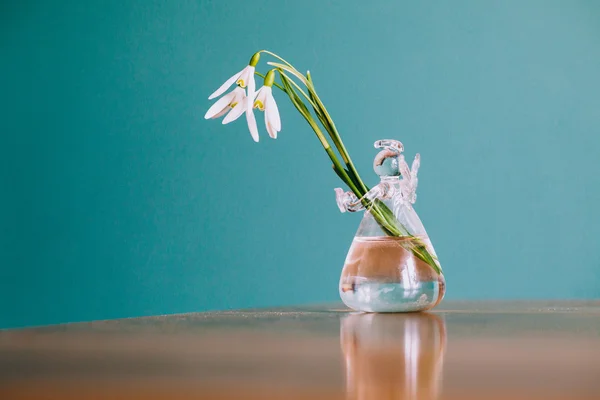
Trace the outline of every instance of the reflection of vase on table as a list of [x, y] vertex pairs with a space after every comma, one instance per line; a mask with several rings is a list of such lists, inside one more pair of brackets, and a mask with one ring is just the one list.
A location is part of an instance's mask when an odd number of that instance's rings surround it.
[[341, 320], [341, 344], [345, 360], [347, 396], [348, 400], [388, 399], [433, 400], [438, 397], [440, 388], [446, 339], [445, 324], [441, 317], [425, 313], [416, 314], [351, 314]]

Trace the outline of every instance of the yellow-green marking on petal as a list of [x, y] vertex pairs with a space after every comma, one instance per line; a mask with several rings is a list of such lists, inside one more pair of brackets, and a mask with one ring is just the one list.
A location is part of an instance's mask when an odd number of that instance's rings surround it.
[[255, 100], [254, 104], [254, 108], [258, 108], [260, 111], [264, 111], [265, 107], [263, 102], [259, 100]]

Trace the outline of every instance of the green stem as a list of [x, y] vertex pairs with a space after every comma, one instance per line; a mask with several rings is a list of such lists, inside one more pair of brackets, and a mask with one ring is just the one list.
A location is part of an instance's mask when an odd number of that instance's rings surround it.
[[[311, 127], [317, 136], [333, 164], [333, 169], [338, 176], [358, 198], [362, 198], [369, 190], [360, 177], [335, 125], [326, 108], [316, 92], [312, 79], [308, 71], [306, 77], [299, 72], [288, 62], [274, 53], [262, 49], [262, 51], [280, 60], [285, 64], [267, 63], [277, 68], [284, 87], [274, 83], [277, 87], [288, 95], [293, 104]], [[441, 269], [421, 239], [410, 234], [406, 228], [399, 223], [390, 208], [380, 200], [370, 201], [363, 199], [362, 202], [366, 209], [370, 212], [386, 234], [395, 237], [405, 237], [410, 240], [401, 243], [418, 258], [431, 266], [437, 273], [441, 273]], [[331, 147], [306, 106], [297, 93], [296, 89], [305, 98], [312, 107], [322, 125], [328, 133], [348, 169], [344, 168], [336, 156]], [[284, 72], [289, 72], [300, 80], [308, 89], [308, 94]], [[258, 76], [264, 76], [258, 72]]]
[[272, 62], [268, 62], [268, 64], [285, 71], [289, 72], [299, 79], [308, 89], [312, 99], [311, 102], [315, 111], [325, 128], [328, 132], [337, 149], [348, 168], [352, 179], [364, 194], [368, 192], [368, 189], [360, 177], [346, 149], [334, 123], [326, 108], [317, 94], [309, 74], [306, 77], [303, 75], [289, 63], [279, 57], [280, 60], [284, 61], [287, 65]]
[[[349, 175], [346, 169], [344, 169], [319, 128], [302, 101], [297, 94], [295, 90], [291, 85], [292, 81], [283, 71], [278, 70], [285, 88], [285, 92], [290, 98], [293, 104], [309, 124], [320, 140], [325, 150], [332, 161], [334, 170], [353, 192], [358, 198], [362, 198], [366, 192], [362, 192], [353, 179]], [[400, 236], [400, 232], [396, 227], [394, 217], [390, 221], [377, 206], [372, 211], [378, 221], [381, 221], [381, 225], [391, 236]], [[367, 200], [363, 200], [363, 205], [368, 209], [372, 208], [373, 203], [369, 203]]]
[[331, 117], [326, 108], [317, 94], [311, 79], [309, 82], [310, 86], [309, 91], [314, 94], [314, 98], [318, 106], [323, 112], [324, 116], [327, 121], [330, 128], [330, 135], [332, 138], [350, 171], [364, 192], [368, 192], [368, 189], [360, 177], [351, 158]]
[[323, 147], [327, 150], [330, 146], [327, 140], [318, 127], [307, 108], [299, 97], [289, 83], [289, 79], [284, 75], [280, 74], [281, 78], [285, 88], [284, 92], [288, 95], [292, 103], [309, 124], [319, 139]]

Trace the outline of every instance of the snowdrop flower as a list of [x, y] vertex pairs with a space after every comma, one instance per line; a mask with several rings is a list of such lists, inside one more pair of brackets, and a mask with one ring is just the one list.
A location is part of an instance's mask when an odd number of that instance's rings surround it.
[[[260, 52], [256, 52], [250, 59], [249, 65], [231, 77], [226, 81], [214, 92], [209, 96], [209, 100], [217, 97], [224, 93], [235, 81], [239, 88], [247, 88], [247, 96], [238, 99], [238, 104], [231, 105], [231, 98], [227, 100], [221, 99], [210, 108], [216, 107], [211, 111], [220, 110], [213, 115], [220, 116], [227, 112], [227, 108], [223, 113], [223, 109], [228, 103], [233, 110], [223, 119], [223, 125], [235, 120], [241, 116], [244, 112], [246, 113], [247, 121], [251, 135], [256, 142], [259, 140], [255, 117], [252, 111], [252, 107], [253, 101], [256, 95], [255, 90], [255, 83], [254, 78], [255, 68], [260, 58]], [[222, 102], [217, 106], [220, 101]], [[232, 92], [236, 92], [237, 89]]]
[[251, 92], [254, 93], [255, 88], [254, 75], [255, 71], [255, 67], [258, 62], [260, 58], [260, 53], [256, 53], [251, 58], [248, 66], [247, 66], [239, 72], [235, 74], [227, 80], [214, 92], [209, 96], [209, 101], [219, 96], [225, 92], [233, 83], [236, 83], [239, 87], [244, 88], [248, 87], [249, 93], [251, 88]]
[[[246, 95], [244, 89], [237, 87], [234, 90], [222, 97], [209, 108], [205, 115], [205, 119], [215, 119], [224, 115], [235, 108], [238, 110], [243, 109], [246, 103]], [[226, 118], [230, 122], [238, 118], [242, 112], [236, 114], [238, 115], [230, 118], [230, 115], [234, 113], [232, 111]]]
[[[281, 129], [281, 122], [278, 108], [272, 93], [272, 86], [274, 82], [274, 71], [272, 70], [267, 73], [264, 81], [264, 85], [256, 92], [256, 98], [253, 103], [253, 107], [263, 111], [265, 115], [265, 123], [267, 131], [271, 138], [277, 138], [277, 134]], [[256, 128], [256, 124], [254, 121], [254, 127], [250, 127], [251, 132]]]

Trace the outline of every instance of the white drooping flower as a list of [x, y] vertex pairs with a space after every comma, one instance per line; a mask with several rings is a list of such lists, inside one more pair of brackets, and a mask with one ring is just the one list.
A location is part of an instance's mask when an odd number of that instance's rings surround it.
[[[255, 80], [254, 82], [255, 67], [259, 60], [260, 56], [260, 52], [254, 54], [250, 60], [249, 65], [228, 79], [214, 92], [209, 96], [209, 100], [217, 97], [223, 94], [232, 84], [236, 83], [239, 87], [216, 102], [209, 110], [204, 118], [216, 118], [221, 116], [230, 111], [223, 121], [224, 125], [237, 119], [245, 112], [247, 117], [247, 121], [251, 135], [255, 141], [258, 141], [258, 131], [256, 127], [256, 121], [252, 109], [253, 101], [256, 95], [255, 90]], [[242, 90], [247, 87], [247, 94]], [[242, 98], [238, 95], [243, 92]]]
[[245, 90], [240, 87], [234, 88], [234, 90], [222, 97], [209, 108], [205, 115], [205, 119], [216, 119], [230, 112], [225, 119], [229, 118], [228, 122], [230, 122], [238, 118], [243, 111], [233, 118], [230, 118], [230, 114], [234, 113], [229, 111], [235, 109], [239, 110], [244, 109], [246, 102], [246, 97]]
[[248, 120], [248, 124], [251, 134], [255, 141], [258, 141], [258, 131], [253, 111], [253, 108], [257, 108], [261, 111], [265, 111], [265, 124], [270, 137], [275, 138], [277, 137], [277, 133], [281, 130], [281, 123], [278, 108], [272, 94], [272, 87], [274, 80], [275, 72], [272, 70], [265, 75], [264, 84], [256, 93], [256, 99], [252, 100], [248, 99], [246, 115]]
[[[272, 86], [265, 84], [265, 86], [261, 87], [256, 94], [256, 98], [254, 101], [254, 107], [264, 112], [265, 118], [265, 125], [268, 133], [271, 138], [276, 139], [278, 131], [281, 131], [281, 122], [278, 108], [272, 93]], [[268, 82], [266, 78], [264, 82]]]

